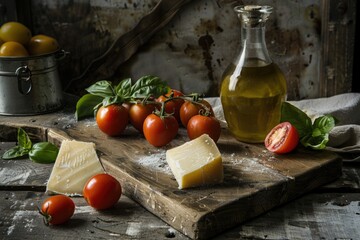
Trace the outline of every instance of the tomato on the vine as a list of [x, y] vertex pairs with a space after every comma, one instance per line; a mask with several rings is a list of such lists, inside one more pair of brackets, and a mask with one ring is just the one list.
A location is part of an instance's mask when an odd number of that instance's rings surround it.
[[165, 103], [165, 112], [169, 114], [173, 114], [176, 119], [179, 122], [177, 123], [181, 123], [180, 116], [180, 109], [185, 100], [178, 98], [175, 97], [180, 97], [185, 95], [181, 92], [177, 90], [171, 89], [167, 94], [159, 96], [157, 99], [158, 102], [164, 102], [170, 98], [173, 97], [177, 99], [170, 100]]
[[101, 106], [98, 110], [96, 116], [96, 121], [98, 126], [101, 131], [110, 136], [117, 136], [121, 134], [125, 129], [129, 121], [129, 115], [128, 111], [124, 106], [116, 104], [112, 104], [112, 105], [105, 106]]
[[123, 103], [122, 104], [123, 108], [124, 107], [129, 111], [131, 106], [133, 105], [133, 104], [129, 102], [125, 102]]
[[154, 112], [156, 107], [155, 104], [148, 104], [139, 103], [131, 105], [129, 112], [130, 122], [138, 131], [142, 133], [143, 131], [143, 123], [147, 116]]
[[101, 173], [103, 174], [98, 174], [90, 178], [85, 185], [83, 191], [83, 195], [88, 204], [94, 208], [98, 210], [102, 210], [107, 209], [115, 205], [118, 201], [121, 195], [122, 191], [121, 185], [117, 179], [110, 175], [105, 173]]
[[282, 154], [290, 152], [295, 149], [298, 144], [299, 140], [299, 135], [297, 130], [291, 123], [287, 122], [282, 122], [273, 128], [267, 135], [264, 142], [266, 148], [270, 151], [278, 154]]
[[220, 123], [216, 118], [211, 116], [196, 115], [192, 117], [191, 117], [187, 125], [187, 132], [190, 139], [194, 139], [206, 133], [207, 134], [216, 142], [217, 142], [220, 136], [221, 132], [221, 128]]
[[167, 116], [161, 117], [153, 113], [148, 116], [145, 120], [143, 126], [143, 132], [146, 139], [150, 144], [156, 147], [159, 147], [164, 146], [169, 143], [172, 139], [174, 139], [178, 132], [179, 126], [178, 122], [177, 121], [174, 116], [171, 115]]
[[66, 222], [71, 218], [74, 213], [75, 209], [75, 205], [73, 201], [70, 197], [63, 195], [56, 195], [48, 198], [43, 202], [40, 210], [40, 214], [44, 217], [44, 221], [46, 225], [52, 224], [53, 225], [57, 225], [62, 224]]
[[210, 103], [203, 99], [204, 100], [198, 101], [200, 102], [185, 101], [182, 105], [180, 109], [180, 116], [181, 122], [183, 126], [187, 127], [188, 122], [190, 119], [192, 117], [201, 113], [201, 112], [204, 113], [206, 112], [205, 107], [207, 108], [209, 112], [208, 115], [210, 116], [214, 116], [214, 113]]

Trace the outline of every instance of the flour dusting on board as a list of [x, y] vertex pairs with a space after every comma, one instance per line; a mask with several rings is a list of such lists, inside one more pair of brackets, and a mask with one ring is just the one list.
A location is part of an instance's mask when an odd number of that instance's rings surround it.
[[140, 165], [144, 166], [156, 171], [166, 173], [170, 175], [171, 173], [172, 175], [170, 168], [167, 163], [166, 160], [166, 151], [164, 150], [159, 150], [159, 152], [153, 153], [149, 152], [149, 155], [140, 157], [137, 161]]
[[21, 185], [25, 183], [31, 174], [32, 173], [31, 169], [30, 171], [22, 172], [22, 166], [13, 166], [10, 168], [2, 168], [0, 171], [0, 182], [4, 184], [15, 183], [17, 183]]
[[36, 225], [33, 221], [35, 220], [39, 213], [37, 212], [39, 211], [22, 210], [18, 210], [20, 211], [16, 211], [12, 221], [12, 225], [8, 227], [7, 231], [7, 235], [11, 235], [14, 231], [16, 226], [20, 226], [28, 232], [32, 232], [34, 227], [36, 227]]

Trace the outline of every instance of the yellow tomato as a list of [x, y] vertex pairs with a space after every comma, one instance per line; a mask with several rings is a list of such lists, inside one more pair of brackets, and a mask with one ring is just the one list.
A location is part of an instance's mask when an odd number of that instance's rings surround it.
[[29, 54], [26, 49], [23, 45], [17, 42], [11, 41], [10, 41], [2, 44], [0, 48], [0, 56], [13, 56], [24, 57], [29, 56]]
[[37, 55], [49, 53], [53, 52], [59, 49], [59, 45], [56, 39], [53, 38], [45, 35], [39, 34], [40, 35], [36, 35], [31, 38], [27, 48], [31, 56], [32, 55]]
[[2, 25], [0, 29], [0, 37], [4, 42], [13, 41], [17, 42], [23, 45], [26, 45], [29, 41], [32, 35], [30, 30], [27, 27], [20, 23], [16, 22], [7, 22]]

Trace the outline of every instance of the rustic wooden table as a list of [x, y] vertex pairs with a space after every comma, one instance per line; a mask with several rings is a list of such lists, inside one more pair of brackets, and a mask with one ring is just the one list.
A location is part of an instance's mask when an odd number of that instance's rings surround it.
[[[34, 163], [28, 159], [16, 160], [0, 160], [0, 239], [75, 239], [165, 239], [169, 238], [178, 239], [188, 239], [188, 238], [146, 210], [134, 201], [123, 195], [115, 207], [109, 210], [100, 212], [93, 209], [86, 204], [83, 198], [74, 198], [76, 208], [74, 216], [67, 224], [60, 226], [45, 226], [42, 221], [42, 217], [38, 214], [37, 208], [47, 196], [44, 192], [53, 164], [40, 164]], [[360, 168], [359, 164], [344, 163], [342, 176], [337, 181], [317, 189], [297, 199], [242, 224], [219, 235], [214, 239], [360, 239]], [[0, 125], [4, 122], [16, 122], [24, 124], [28, 123], [42, 125], [61, 125], [66, 129], [68, 115], [74, 113], [66, 109], [51, 115], [44, 115], [21, 117], [14, 117], [0, 116]], [[6, 139], [2, 136], [0, 147], [0, 154], [15, 144], [14, 139]]]

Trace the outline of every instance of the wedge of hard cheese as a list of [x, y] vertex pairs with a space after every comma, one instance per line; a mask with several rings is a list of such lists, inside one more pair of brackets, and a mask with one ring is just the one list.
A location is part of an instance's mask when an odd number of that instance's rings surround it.
[[81, 196], [82, 194], [83, 188], [89, 178], [99, 173], [103, 173], [104, 171], [95, 150], [95, 144], [91, 142], [83, 142], [71, 140], [64, 140], [61, 144], [58, 154], [47, 185], [47, 193], [58, 193], [73, 196]]
[[222, 158], [215, 142], [206, 134], [201, 136], [182, 145], [169, 150], [166, 153], [166, 159], [178, 183], [180, 189], [213, 184], [223, 182], [223, 171]]

